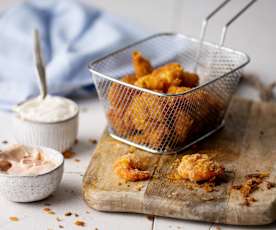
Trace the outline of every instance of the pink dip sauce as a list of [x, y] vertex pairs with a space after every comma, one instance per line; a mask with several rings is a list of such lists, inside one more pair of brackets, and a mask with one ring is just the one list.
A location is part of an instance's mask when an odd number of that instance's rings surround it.
[[3, 151], [0, 154], [0, 173], [11, 174], [9, 175], [26, 176], [31, 176], [43, 174], [48, 172], [52, 170], [56, 167], [55, 163], [49, 159], [47, 159], [46, 155], [40, 149], [36, 148], [32, 148], [21, 145], [14, 145]]

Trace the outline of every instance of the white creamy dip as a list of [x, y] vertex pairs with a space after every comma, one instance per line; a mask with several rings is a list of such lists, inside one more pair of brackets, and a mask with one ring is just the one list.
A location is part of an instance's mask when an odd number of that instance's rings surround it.
[[42, 122], [56, 122], [65, 120], [70, 118], [74, 116], [78, 113], [78, 106], [72, 101], [68, 99], [62, 97], [54, 96], [48, 96], [44, 100], [37, 98], [29, 100], [18, 106], [14, 109], [21, 118], [33, 121]]
[[54, 169], [57, 165], [56, 163], [49, 159], [47, 157], [40, 149], [36, 148], [32, 148], [21, 145], [14, 145], [0, 153], [0, 173], [3, 173], [11, 175], [24, 176], [33, 176], [43, 174], [48, 172]]

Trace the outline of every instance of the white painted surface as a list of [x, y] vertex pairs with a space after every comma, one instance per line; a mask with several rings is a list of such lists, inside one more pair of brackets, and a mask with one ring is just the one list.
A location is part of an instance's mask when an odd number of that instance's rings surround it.
[[[45, 229], [59, 229], [58, 224], [64, 225], [64, 229], [82, 229], [73, 224], [75, 217], [64, 217], [63, 214], [68, 211], [76, 212], [80, 215], [79, 219], [84, 220], [87, 226], [83, 229], [116, 230], [140, 230], [144, 229], [149, 230], [153, 229], [158, 230], [173, 229], [178, 230], [220, 230], [254, 229], [255, 230], [276, 229], [276, 224], [268, 227], [250, 227], [218, 226], [205, 223], [201, 223], [156, 217], [153, 222], [143, 215], [115, 214], [97, 212], [88, 208], [81, 198], [81, 180], [95, 146], [87, 140], [91, 139], [98, 139], [105, 126], [104, 114], [94, 94], [91, 98], [81, 102], [80, 125], [79, 143], [74, 149], [77, 153], [76, 157], [65, 161], [65, 175], [59, 190], [54, 196], [44, 201], [28, 204], [18, 204], [9, 202], [0, 197], [0, 229], [7, 230], [26, 229], [30, 230]], [[220, 0], [139, 0], [134, 1], [124, 0], [81, 0], [91, 4], [96, 5], [112, 13], [128, 19], [152, 32], [165, 31], [176, 31], [195, 36], [199, 34], [201, 20]], [[246, 69], [246, 73], [252, 73], [260, 77], [265, 82], [276, 80], [275, 56], [276, 50], [276, 29], [275, 25], [276, 17], [275, 11], [276, 5], [276, 0], [261, 0], [230, 29], [225, 45], [248, 52], [253, 60]], [[233, 0], [229, 8], [224, 10], [210, 26], [207, 36], [209, 40], [218, 41], [220, 29], [224, 22], [231, 16], [233, 12], [248, 1], [244, 0]], [[10, 121], [10, 114], [0, 113], [0, 140], [12, 140]], [[257, 92], [248, 87], [241, 87], [238, 91], [240, 95], [257, 99]], [[0, 0], [0, 10], [12, 5], [21, 0]], [[42, 210], [46, 203], [52, 203], [50, 207], [58, 215], [48, 215]], [[19, 222], [13, 222], [8, 220], [9, 216], [18, 216]], [[61, 222], [56, 221], [56, 216], [64, 218]], [[81, 162], [76, 162], [76, 158]]]

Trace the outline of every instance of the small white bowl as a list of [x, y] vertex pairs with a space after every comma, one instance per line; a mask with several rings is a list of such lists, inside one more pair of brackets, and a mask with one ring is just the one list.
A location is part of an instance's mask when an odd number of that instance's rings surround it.
[[[28, 120], [21, 117], [16, 113], [13, 119], [13, 132], [16, 139], [18, 143], [26, 145], [43, 146], [55, 149], [58, 151], [63, 152], [71, 148], [74, 144], [77, 137], [78, 132], [79, 111], [71, 117], [65, 120], [54, 122], [43, 122]], [[79, 105], [75, 104], [77, 109]]]
[[63, 174], [64, 163], [64, 159], [63, 155], [59, 152], [53, 149], [38, 146], [33, 148], [38, 148], [42, 150], [45, 155], [49, 159], [56, 163], [56, 167], [50, 171], [46, 173], [34, 176], [23, 176], [11, 175], [0, 173], [0, 194], [10, 201], [19, 202], [31, 202], [41, 200], [46, 198], [54, 192], [57, 188], [61, 181]]

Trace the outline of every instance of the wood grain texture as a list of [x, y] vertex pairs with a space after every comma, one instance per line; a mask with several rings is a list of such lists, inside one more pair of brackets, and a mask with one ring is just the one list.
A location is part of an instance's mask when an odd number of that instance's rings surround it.
[[[105, 132], [97, 147], [83, 180], [83, 191], [84, 199], [90, 207], [101, 211], [142, 213], [154, 215], [219, 223], [242, 225], [259, 225], [271, 223], [275, 220], [276, 212], [276, 188], [254, 191], [253, 196], [258, 200], [249, 207], [242, 205], [243, 201], [239, 191], [231, 189], [232, 184], [240, 184], [248, 173], [253, 173], [257, 170], [270, 172], [269, 181], [276, 182], [276, 170], [275, 166], [276, 154], [276, 106], [271, 103], [258, 103], [234, 97], [228, 111], [224, 129], [200, 143], [195, 147], [177, 155], [155, 155], [136, 149], [135, 154], [147, 155], [151, 162], [152, 180], [140, 182], [124, 182], [113, 173], [113, 163], [120, 156], [128, 152], [129, 146], [114, 140]], [[185, 187], [181, 181], [173, 182], [168, 179], [172, 162], [186, 154], [198, 152], [206, 152], [225, 166], [227, 179], [225, 183], [218, 185], [213, 192], [207, 192], [203, 189], [191, 190]]]

